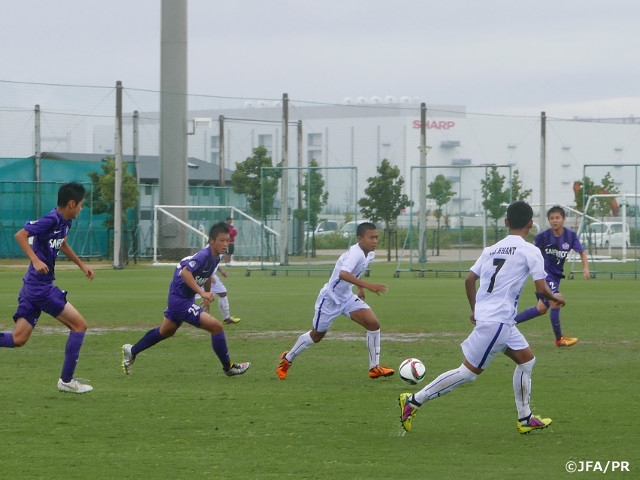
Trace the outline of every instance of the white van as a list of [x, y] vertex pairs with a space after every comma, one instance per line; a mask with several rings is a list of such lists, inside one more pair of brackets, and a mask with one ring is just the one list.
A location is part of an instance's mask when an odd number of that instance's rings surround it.
[[585, 231], [580, 234], [580, 241], [585, 249], [590, 246], [598, 248], [622, 248], [624, 243], [628, 249], [630, 242], [630, 234], [628, 224], [620, 222], [595, 222], [588, 225]]

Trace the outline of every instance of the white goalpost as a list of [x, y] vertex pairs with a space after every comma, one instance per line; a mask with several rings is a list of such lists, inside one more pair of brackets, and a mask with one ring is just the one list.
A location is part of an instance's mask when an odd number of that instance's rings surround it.
[[225, 221], [228, 216], [234, 219], [233, 223], [238, 231], [235, 241], [235, 251], [233, 257], [233, 263], [237, 265], [247, 265], [255, 258], [264, 256], [265, 250], [270, 250], [270, 246], [264, 244], [270, 242], [277, 243], [279, 233], [233, 206], [197, 206], [155, 205], [153, 211], [153, 266], [173, 265], [184, 257], [195, 253], [207, 244], [209, 228], [215, 223]]

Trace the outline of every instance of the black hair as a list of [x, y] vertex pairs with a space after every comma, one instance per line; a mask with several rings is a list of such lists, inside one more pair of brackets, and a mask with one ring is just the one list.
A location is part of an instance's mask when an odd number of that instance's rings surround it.
[[358, 225], [356, 232], [356, 236], [364, 236], [367, 231], [371, 230], [375, 230], [378, 228], [377, 227], [374, 223], [370, 222], [363, 222]]
[[85, 190], [84, 186], [79, 183], [75, 182], [71, 182], [61, 186], [58, 191], [58, 195], [57, 206], [61, 208], [66, 207], [69, 202], [73, 200], [79, 203], [84, 199], [85, 194]]
[[565, 210], [561, 207], [562, 206], [557, 205], [556, 205], [552, 207], [547, 211], [547, 219], [553, 213], [559, 213], [564, 219], [566, 216]]
[[211, 240], [215, 240], [220, 233], [230, 233], [229, 226], [224, 222], [216, 222], [211, 228], [209, 232], [209, 239]]
[[531, 206], [527, 203], [523, 201], [517, 201], [508, 206], [507, 211], [507, 218], [510, 228], [515, 229], [522, 229], [533, 219], [533, 212]]

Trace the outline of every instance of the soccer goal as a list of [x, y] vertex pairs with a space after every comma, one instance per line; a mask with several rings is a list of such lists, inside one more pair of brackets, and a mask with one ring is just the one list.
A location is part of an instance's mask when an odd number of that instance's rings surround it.
[[207, 245], [209, 230], [214, 223], [223, 222], [230, 216], [233, 220], [233, 224], [238, 231], [235, 241], [235, 249], [231, 265], [247, 265], [252, 261], [269, 255], [269, 252], [277, 251], [278, 232], [267, 226], [233, 206], [193, 206], [155, 205], [153, 219], [153, 265], [172, 265], [187, 256], [192, 255]]

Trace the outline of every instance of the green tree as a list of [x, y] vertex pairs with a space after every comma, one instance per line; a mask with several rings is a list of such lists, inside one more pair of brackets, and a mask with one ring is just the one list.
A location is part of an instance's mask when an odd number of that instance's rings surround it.
[[607, 172], [601, 181], [601, 185], [596, 184], [588, 177], [584, 177], [583, 181], [578, 181], [574, 182], [574, 197], [577, 210], [587, 215], [601, 218], [612, 214], [612, 206], [614, 203], [614, 198], [596, 198], [589, 206], [589, 211], [585, 212], [584, 210], [586, 206], [584, 204], [591, 196], [599, 194], [618, 194], [619, 190], [609, 171]]
[[308, 227], [311, 233], [312, 256], [316, 255], [315, 240], [315, 230], [319, 222], [319, 215], [323, 207], [327, 204], [329, 195], [328, 192], [324, 191], [325, 181], [319, 169], [318, 162], [313, 158], [309, 163], [308, 169], [303, 176], [303, 183], [298, 186], [303, 198], [306, 208], [296, 209], [293, 213], [294, 218], [302, 222], [308, 221]]
[[452, 183], [444, 175], [440, 174], [428, 185], [429, 190], [429, 194], [427, 194], [427, 198], [434, 200], [436, 204], [435, 215], [437, 221], [436, 240], [437, 255], [439, 255], [440, 245], [440, 223], [443, 213], [442, 207], [447, 204], [456, 193], [451, 189]]
[[524, 190], [522, 181], [521, 181], [519, 172], [516, 168], [512, 175], [511, 182], [511, 202], [520, 201], [526, 201], [530, 196], [532, 192], [532, 189], [528, 189]]
[[236, 169], [231, 176], [234, 192], [246, 195], [250, 211], [254, 217], [260, 218], [264, 221], [268, 216], [273, 214], [275, 197], [278, 191], [278, 181], [283, 173], [279, 170], [275, 169], [262, 170], [262, 168], [273, 167], [272, 160], [268, 155], [267, 147], [259, 146], [253, 149], [253, 155], [249, 157], [243, 162], [235, 162]]
[[482, 205], [488, 215], [494, 222], [495, 241], [498, 241], [499, 228], [498, 224], [499, 220], [503, 218], [506, 213], [507, 207], [510, 200], [510, 190], [503, 190], [506, 177], [500, 174], [496, 165], [487, 170], [485, 177], [481, 182], [481, 189], [483, 200]]
[[[361, 198], [358, 202], [363, 218], [369, 219], [373, 222], [383, 222], [385, 226], [385, 232], [389, 233], [389, 238], [396, 234], [395, 227], [397, 218], [404, 209], [411, 204], [407, 195], [402, 193], [404, 181], [397, 166], [391, 166], [387, 159], [383, 159], [381, 163], [377, 168], [378, 176], [367, 178], [368, 186], [365, 190], [366, 197]], [[392, 243], [390, 240], [387, 244], [387, 259], [391, 262], [391, 251]]]
[[[102, 173], [94, 172], [88, 173], [92, 186], [90, 190], [85, 196], [85, 204], [95, 215], [105, 214], [109, 214], [102, 225], [109, 229], [113, 229], [114, 225], [115, 195], [115, 159], [112, 157], [107, 157], [101, 166]], [[122, 209], [121, 213], [123, 226], [127, 224], [126, 214], [127, 210], [136, 206], [139, 196], [139, 192], [136, 178], [123, 165], [121, 195], [121, 205]]]

